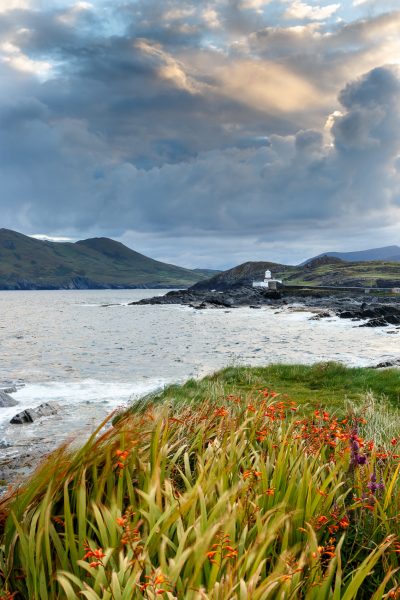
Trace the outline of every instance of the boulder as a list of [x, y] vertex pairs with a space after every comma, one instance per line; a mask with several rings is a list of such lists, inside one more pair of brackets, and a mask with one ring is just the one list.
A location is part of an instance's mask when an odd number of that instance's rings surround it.
[[48, 416], [52, 416], [57, 414], [60, 408], [58, 404], [50, 402], [48, 403], [44, 403], [33, 409], [27, 409], [15, 415], [10, 421], [11, 424], [18, 424], [31, 423], [37, 419], [43, 417]]
[[9, 407], [15, 406], [19, 403], [9, 395], [6, 391], [0, 390], [0, 408]]
[[1, 389], [0, 391], [5, 392], [7, 394], [12, 394], [17, 392], [17, 387], [15, 386], [9, 386], [11, 387]]
[[378, 369], [396, 367], [400, 367], [400, 359], [392, 359], [394, 360], [390, 360], [383, 362], [376, 364], [378, 365], [371, 366], [371, 368]]

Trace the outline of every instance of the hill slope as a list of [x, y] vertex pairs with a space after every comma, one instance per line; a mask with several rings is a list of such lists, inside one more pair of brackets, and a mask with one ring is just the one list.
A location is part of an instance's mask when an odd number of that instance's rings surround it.
[[230, 269], [217, 274], [205, 281], [201, 281], [192, 286], [192, 289], [199, 290], [208, 290], [212, 289], [219, 290], [223, 290], [233, 286], [240, 286], [251, 285], [254, 280], [262, 280], [266, 270], [270, 270], [274, 277], [281, 278], [289, 276], [296, 273], [296, 267], [270, 262], [260, 262], [247, 262]]
[[357, 262], [374, 261], [378, 260], [383, 261], [400, 261], [400, 247], [396, 245], [391, 246], [369, 249], [361, 251], [345, 252], [326, 252], [303, 263], [306, 264], [315, 258], [319, 258], [325, 256], [334, 257], [349, 262]]
[[290, 266], [267, 262], [248, 262], [223, 272], [205, 281], [200, 281], [191, 288], [195, 290], [224, 290], [234, 286], [251, 285], [253, 281], [263, 279], [265, 270], [271, 270], [273, 277], [280, 279], [288, 285], [324, 286], [379, 287], [400, 287], [400, 262], [376, 261], [360, 262], [346, 262], [335, 257], [322, 256], [311, 260], [304, 265]]
[[96, 238], [84, 240], [74, 243], [63, 243], [38, 240], [7, 229], [0, 229], [0, 289], [79, 289], [102, 288], [147, 288], [187, 286], [205, 278], [204, 274], [154, 260], [132, 250], [120, 243], [108, 238]]

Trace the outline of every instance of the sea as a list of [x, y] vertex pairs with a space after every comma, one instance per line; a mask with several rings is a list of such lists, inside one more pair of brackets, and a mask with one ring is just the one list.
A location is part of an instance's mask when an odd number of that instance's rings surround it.
[[[230, 365], [266, 365], [270, 363], [309, 363], [334, 360], [350, 366], [368, 366], [399, 357], [399, 330], [394, 327], [379, 328], [359, 327], [360, 323], [334, 317], [316, 320], [314, 314], [300, 306], [200, 310], [178, 305], [129, 305], [140, 299], [164, 294], [168, 290], [101, 290], [69, 291], [0, 291], [0, 388], [16, 387], [17, 391], [11, 395], [19, 404], [9, 408], [0, 408], [0, 458], [39, 444], [52, 447], [67, 439], [82, 439], [88, 436], [109, 413], [129, 406], [143, 396], [169, 385], [200, 377]], [[10, 420], [15, 413], [51, 401], [60, 405], [57, 414], [26, 425], [11, 425]]]

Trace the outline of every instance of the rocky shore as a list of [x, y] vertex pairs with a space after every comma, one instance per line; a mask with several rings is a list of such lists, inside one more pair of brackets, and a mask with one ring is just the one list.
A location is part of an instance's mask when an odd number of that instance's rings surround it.
[[[54, 417], [58, 415], [60, 410], [59, 405], [53, 402], [41, 404], [35, 408], [28, 408], [16, 413], [9, 421], [10, 425], [15, 427], [15, 433], [11, 442], [6, 439], [0, 439], [0, 496], [6, 491], [9, 486], [13, 486], [24, 479], [54, 447], [54, 441], [44, 437], [40, 438], [23, 435], [19, 435], [21, 425], [30, 424], [36, 421], [40, 421], [43, 417]], [[18, 402], [10, 395], [16, 392], [16, 387], [0, 389], [0, 410], [12, 407], [18, 407]]]
[[148, 304], [155, 305], [176, 304], [185, 305], [197, 310], [206, 309], [232, 309], [246, 306], [256, 309], [265, 306], [299, 306], [317, 313], [312, 318], [325, 318], [335, 316], [353, 321], [361, 327], [377, 327], [396, 326], [400, 329], [400, 298], [388, 296], [376, 296], [372, 294], [354, 294], [351, 298], [348, 294], [340, 293], [329, 293], [319, 290], [285, 290], [271, 291], [260, 288], [254, 288], [250, 286], [232, 287], [223, 291], [194, 289], [171, 291], [165, 295], [142, 300], [130, 304]]

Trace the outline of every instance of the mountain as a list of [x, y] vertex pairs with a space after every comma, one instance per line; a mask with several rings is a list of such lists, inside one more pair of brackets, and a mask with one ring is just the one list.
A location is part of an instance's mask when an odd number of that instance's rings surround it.
[[383, 247], [370, 249], [361, 251], [345, 252], [326, 252], [306, 261], [301, 264], [305, 264], [312, 260], [325, 256], [337, 258], [349, 262], [359, 262], [381, 260], [391, 262], [400, 262], [400, 247], [395, 245]]
[[38, 240], [11, 230], [0, 229], [0, 289], [78, 289], [187, 287], [207, 276], [202, 272], [198, 272], [154, 260], [130, 249], [121, 243], [108, 238], [94, 238], [71, 243], [64, 243]]
[[197, 290], [217, 290], [222, 291], [233, 287], [251, 285], [253, 281], [262, 280], [264, 276], [265, 270], [270, 270], [275, 278], [283, 280], [283, 284], [301, 286], [333, 286], [356, 287], [400, 287], [400, 262], [378, 261], [369, 261], [347, 262], [339, 258], [324, 255], [310, 260], [305, 264], [297, 266], [291, 266], [268, 262], [247, 262], [216, 275], [207, 280], [196, 283], [190, 289]]

